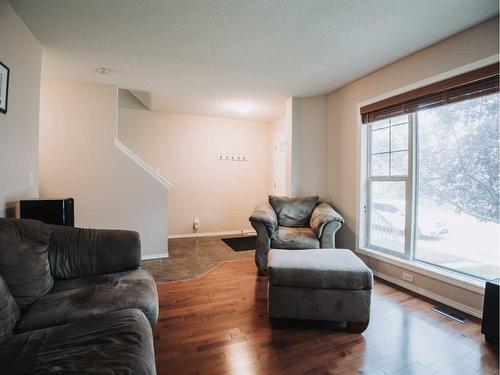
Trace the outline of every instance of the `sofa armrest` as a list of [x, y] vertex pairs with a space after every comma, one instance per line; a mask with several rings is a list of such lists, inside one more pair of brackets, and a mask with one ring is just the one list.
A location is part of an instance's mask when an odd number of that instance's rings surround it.
[[270, 238], [274, 238], [274, 234], [276, 229], [277, 229], [278, 223], [276, 214], [274, 210], [270, 204], [266, 202], [264, 202], [257, 205], [249, 219], [251, 223], [255, 222], [262, 223], [266, 228], [268, 232]]
[[77, 228], [55, 225], [49, 225], [52, 232], [49, 244], [49, 255], [52, 273], [55, 278], [67, 279], [125, 271], [140, 268], [141, 262], [141, 247], [140, 238], [137, 232], [125, 230], [91, 229]]
[[311, 229], [315, 232], [317, 238], [321, 238], [324, 229], [326, 225], [332, 222], [336, 221], [343, 224], [344, 220], [343, 217], [337, 212], [328, 204], [324, 202], [320, 202], [322, 203], [318, 204], [311, 215], [310, 224]]

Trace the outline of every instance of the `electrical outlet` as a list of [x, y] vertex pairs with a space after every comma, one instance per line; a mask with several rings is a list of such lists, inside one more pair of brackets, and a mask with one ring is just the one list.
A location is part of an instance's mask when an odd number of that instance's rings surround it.
[[413, 283], [413, 275], [405, 272], [402, 275], [402, 279], [405, 281], [412, 283]]

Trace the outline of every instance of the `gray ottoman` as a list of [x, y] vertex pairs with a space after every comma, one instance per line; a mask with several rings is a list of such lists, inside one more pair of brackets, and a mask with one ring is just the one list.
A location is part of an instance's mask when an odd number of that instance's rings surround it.
[[270, 259], [268, 268], [269, 284], [268, 306], [271, 322], [286, 325], [287, 319], [299, 319], [347, 322], [347, 331], [361, 333], [367, 328], [370, 316], [370, 309], [371, 291], [373, 284], [373, 276], [371, 271], [351, 250], [345, 249], [282, 250], [272, 249], [270, 253]]

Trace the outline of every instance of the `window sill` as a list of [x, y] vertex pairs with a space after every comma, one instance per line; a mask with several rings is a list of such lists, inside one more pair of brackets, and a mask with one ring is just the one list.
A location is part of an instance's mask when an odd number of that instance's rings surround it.
[[416, 261], [411, 261], [370, 249], [362, 248], [358, 248], [359, 253], [369, 257], [383, 261], [388, 263], [426, 276], [432, 278], [466, 289], [479, 294], [484, 295], [485, 281], [446, 270]]

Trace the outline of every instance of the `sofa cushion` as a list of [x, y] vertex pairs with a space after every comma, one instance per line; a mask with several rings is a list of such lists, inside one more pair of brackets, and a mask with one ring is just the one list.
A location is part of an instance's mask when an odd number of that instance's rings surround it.
[[350, 250], [346, 249], [320, 249], [318, 250], [303, 250], [299, 251], [271, 250], [268, 272], [269, 276], [269, 282], [271, 285], [304, 288], [318, 288], [352, 290], [367, 290], [372, 289], [373, 281], [372, 271]]
[[19, 309], [14, 299], [10, 293], [5, 282], [0, 275], [0, 343], [4, 342], [6, 339], [12, 335], [13, 330], [19, 319], [20, 313]]
[[320, 242], [311, 228], [300, 228], [278, 227], [276, 232], [275, 237], [271, 242], [271, 248], [282, 249], [316, 249], [320, 248]]
[[131, 309], [100, 316], [94, 319], [41, 330], [37, 330], [15, 335], [0, 345], [0, 369], [3, 374], [49, 374], [53, 373], [62, 374], [141, 374], [148, 375], [155, 374], [155, 363], [151, 328], [143, 314], [139, 310]]
[[152, 325], [156, 324], [158, 313], [158, 299], [156, 287], [154, 280], [148, 272], [141, 270], [135, 270], [118, 273], [71, 280], [56, 281], [54, 291], [42, 297], [34, 304], [30, 308], [22, 318], [17, 328], [19, 332], [49, 327], [82, 320], [90, 317], [130, 308], [136, 308], [142, 310]]
[[77, 228], [57, 225], [48, 226], [52, 231], [49, 247], [49, 256], [52, 273], [55, 279], [71, 279], [131, 270], [140, 268], [141, 256], [141, 246], [139, 234], [135, 231], [121, 230]]
[[21, 308], [26, 307], [48, 292], [52, 288], [54, 280], [51, 274], [48, 253], [48, 245], [51, 232], [47, 225], [35, 220], [0, 218], [0, 274], [4, 279], [13, 297]]
[[279, 226], [292, 227], [308, 227], [312, 213], [319, 200], [318, 196], [303, 197], [299, 198], [294, 198], [274, 196], [270, 195], [269, 198], [269, 202], [275, 211], [277, 216]]

